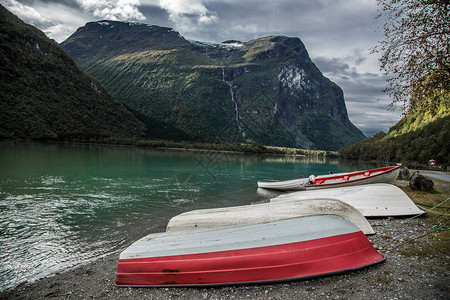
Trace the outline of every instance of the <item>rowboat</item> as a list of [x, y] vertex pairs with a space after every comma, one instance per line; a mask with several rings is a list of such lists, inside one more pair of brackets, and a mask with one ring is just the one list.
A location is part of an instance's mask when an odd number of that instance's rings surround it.
[[311, 202], [311, 199], [320, 199], [324, 197], [340, 200], [354, 207], [366, 217], [406, 216], [411, 215], [415, 215], [423, 213], [406, 194], [399, 188], [391, 184], [386, 184], [381, 183], [374, 184], [319, 190], [295, 192], [281, 195], [275, 198], [271, 199], [271, 203], [283, 203], [285, 206], [287, 201], [304, 201]]
[[376, 183], [391, 183], [397, 178], [400, 171], [400, 166], [389, 166], [391, 167], [386, 167], [369, 170], [344, 173], [323, 175], [317, 176], [312, 175], [308, 178], [304, 178], [282, 181], [258, 181], [258, 187], [267, 189], [286, 190], [296, 190], [300, 191], [307, 190], [323, 189], [327, 188], [351, 186]]
[[376, 251], [363, 233], [352, 223], [338, 216], [325, 215], [290, 219], [252, 225], [243, 225], [185, 231], [150, 234], [135, 242], [120, 254], [115, 285], [135, 287], [194, 287], [282, 282], [342, 273], [367, 267], [383, 261], [384, 257]]
[[310, 201], [290, 201], [280, 204], [280, 202], [267, 203], [221, 208], [195, 210], [183, 213], [172, 218], [168, 223], [166, 231], [176, 231], [227, 226], [256, 224], [286, 219], [316, 215], [335, 215], [343, 217], [357, 226], [366, 235], [375, 233], [365, 217], [354, 207], [337, 199], [327, 199], [323, 198]]

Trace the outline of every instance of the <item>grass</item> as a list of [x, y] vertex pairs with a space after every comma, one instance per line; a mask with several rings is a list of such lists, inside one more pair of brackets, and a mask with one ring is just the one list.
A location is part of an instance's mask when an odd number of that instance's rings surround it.
[[431, 193], [413, 190], [409, 187], [408, 182], [402, 181], [396, 181], [395, 185], [399, 186], [422, 210], [430, 210], [425, 214], [426, 221], [430, 223], [427, 235], [431, 235], [433, 239], [432, 243], [428, 244], [416, 244], [412, 243], [410, 247], [406, 248], [400, 252], [400, 254], [409, 257], [434, 257], [443, 254], [450, 255], [450, 213], [449, 215], [450, 200], [448, 200], [450, 196], [450, 183], [436, 179], [432, 179], [434, 183], [434, 189]]

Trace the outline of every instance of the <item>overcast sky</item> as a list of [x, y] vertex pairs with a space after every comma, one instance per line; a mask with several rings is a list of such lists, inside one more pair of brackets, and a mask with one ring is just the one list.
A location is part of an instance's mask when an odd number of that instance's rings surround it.
[[313, 61], [327, 77], [338, 84], [344, 91], [344, 96], [351, 121], [368, 136], [382, 130], [387, 132], [390, 127], [400, 120], [401, 115], [399, 111], [388, 111], [388, 105], [391, 99], [381, 92], [386, 85], [386, 81], [379, 71], [378, 58], [375, 54], [370, 54], [370, 49], [376, 45], [381, 38], [380, 21], [375, 19], [377, 12], [376, 0], [0, 0], [3, 5], [27, 23], [34, 25], [58, 42], [62, 42], [78, 28], [88, 22], [107, 19], [111, 20], [132, 21], [171, 27], [187, 38], [201, 41], [216, 42], [232, 39], [244, 41], [268, 35], [282, 35], [298, 37], [303, 41]]

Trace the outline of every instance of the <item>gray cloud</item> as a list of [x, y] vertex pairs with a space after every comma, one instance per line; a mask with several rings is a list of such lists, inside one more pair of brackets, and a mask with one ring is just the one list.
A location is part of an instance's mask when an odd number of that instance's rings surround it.
[[330, 58], [320, 57], [314, 58], [314, 61], [326, 76], [337, 83], [344, 91], [347, 109], [351, 120], [368, 136], [370, 136], [380, 131], [388, 131], [390, 127], [400, 119], [401, 113], [397, 110], [389, 110], [390, 99], [382, 92], [386, 85], [386, 78], [378, 73], [359, 73], [356, 68], [367, 60], [364, 57], [359, 51], [355, 51], [354, 55], [340, 58]]
[[73, 33], [77, 28], [82, 26], [87, 22], [102, 19], [107, 19], [129, 21], [145, 21], [146, 17], [139, 11], [139, 0], [103, 0], [101, 1], [93, 0], [2, 0], [4, 6], [24, 21], [37, 27], [46, 33], [49, 37], [61, 42]]
[[79, 4], [81, 8], [90, 13], [95, 17], [103, 19], [115, 20], [132, 21], [145, 21], [146, 17], [139, 11], [138, 6], [140, 6], [139, 0], [110, 0], [106, 1], [90, 0], [75, 0]]
[[320, 57], [314, 57], [314, 61], [319, 68], [324, 73], [335, 73], [340, 74], [343, 76], [355, 76], [353, 75], [359, 76], [355, 66], [359, 65], [364, 62], [366, 58], [359, 54], [361, 53], [356, 53], [356, 57], [349, 57], [349, 56], [337, 58], [338, 57], [330, 57], [332, 58], [318, 56]]
[[196, 29], [196, 27], [204, 26], [208, 26], [217, 22], [218, 21], [218, 17], [216, 12], [210, 10], [204, 5], [202, 0], [159, 0], [160, 7], [167, 11], [168, 13], [169, 20], [173, 22], [179, 30], [184, 31], [191, 31]]
[[47, 0], [2, 0], [2, 4], [9, 10], [20, 18], [25, 22], [33, 25], [40, 29], [50, 37], [59, 42], [61, 42], [74, 32], [79, 27], [83, 25], [88, 21], [94, 20], [93, 16], [87, 14], [80, 9], [79, 5], [73, 1], [65, 0], [61, 1]]
[[160, 7], [159, 4], [146, 3], [145, 1], [141, 1], [142, 4], [139, 9], [142, 13], [147, 18], [147, 22], [150, 24], [169, 27], [173, 27], [173, 23], [169, 21], [169, 17], [168, 12]]
[[58, 4], [73, 8], [77, 8], [80, 6], [73, 0], [16, 0], [19, 2], [28, 6], [33, 6], [37, 3], [42, 2], [40, 3], [54, 4]]
[[28, 23], [33, 25], [39, 28], [45, 28], [56, 25], [58, 23], [53, 20], [42, 15], [34, 8], [25, 4], [23, 4], [15, 0], [3, 0], [3, 4], [13, 13], [17, 15]]

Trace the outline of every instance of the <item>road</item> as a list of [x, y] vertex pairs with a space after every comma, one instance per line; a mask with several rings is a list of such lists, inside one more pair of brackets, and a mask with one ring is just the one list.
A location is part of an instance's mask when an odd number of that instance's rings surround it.
[[[444, 181], [450, 182], [450, 174], [445, 172], [439, 171], [421, 170], [419, 170], [419, 173], [425, 176], [435, 178]], [[415, 171], [417, 170], [411, 170], [411, 173]]]

